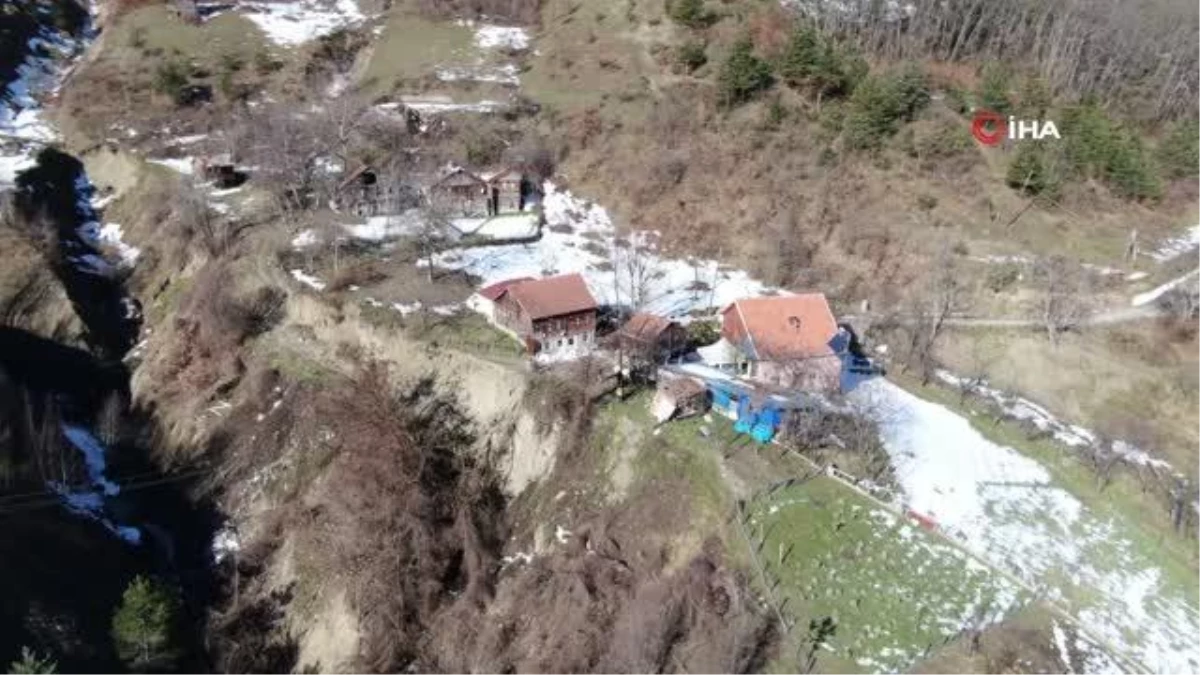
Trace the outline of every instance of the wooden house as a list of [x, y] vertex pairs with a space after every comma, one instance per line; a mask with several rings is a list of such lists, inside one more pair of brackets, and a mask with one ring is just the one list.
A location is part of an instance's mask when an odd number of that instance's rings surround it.
[[334, 205], [336, 209], [362, 217], [368, 217], [380, 215], [395, 215], [420, 206], [420, 195], [415, 187], [394, 178], [387, 173], [365, 164], [347, 175], [335, 188]]
[[533, 187], [520, 170], [510, 167], [496, 172], [480, 174], [458, 166], [452, 168], [428, 188], [428, 197], [431, 203], [451, 214], [466, 217], [484, 217], [525, 211], [536, 197]]
[[686, 329], [678, 322], [646, 312], [635, 312], [616, 332], [615, 339], [619, 341], [619, 346], [635, 357], [645, 361], [647, 365], [658, 365], [684, 352], [688, 345], [688, 337]]
[[525, 340], [532, 351], [549, 352], [564, 350], [583, 350], [594, 344], [598, 305], [580, 274], [569, 274], [548, 278], [517, 282], [506, 286], [494, 300], [495, 322]]

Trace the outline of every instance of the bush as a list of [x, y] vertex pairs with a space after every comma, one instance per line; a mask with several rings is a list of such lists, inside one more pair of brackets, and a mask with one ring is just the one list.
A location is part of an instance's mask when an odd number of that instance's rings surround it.
[[1021, 274], [1021, 270], [1019, 266], [1015, 264], [1003, 264], [993, 266], [989, 269], [984, 282], [985, 287], [993, 293], [1000, 293], [1012, 287], [1020, 278]]
[[1200, 136], [1197, 132], [1197, 120], [1181, 120], [1164, 136], [1157, 149], [1157, 159], [1165, 177], [1172, 179], [1195, 178], [1200, 172]]
[[705, 8], [703, 0], [668, 0], [667, 9], [668, 14], [673, 21], [687, 27], [697, 29], [707, 27], [715, 20], [715, 16]]
[[1122, 130], [1114, 138], [1105, 168], [1105, 178], [1117, 194], [1136, 201], [1157, 199], [1161, 194], [1161, 186], [1155, 169], [1151, 163], [1139, 138], [1131, 132]]
[[721, 338], [720, 327], [718, 321], [706, 320], [691, 321], [687, 326], [687, 333], [690, 346], [694, 348], [710, 345], [715, 343]]
[[112, 619], [112, 635], [118, 656], [133, 670], [163, 670], [168, 668], [176, 657], [175, 628], [178, 600], [173, 590], [159, 582], [138, 575], [127, 588]]
[[845, 142], [851, 149], [877, 149], [898, 130], [900, 123], [914, 118], [916, 114], [928, 104], [929, 98], [928, 85], [925, 76], [915, 67], [909, 67], [898, 73], [885, 76], [867, 77], [855, 90], [850, 100], [850, 108], [845, 121]]
[[706, 45], [700, 41], [693, 41], [682, 44], [676, 51], [676, 63], [689, 73], [693, 72], [707, 63]]
[[155, 72], [153, 87], [156, 92], [176, 100], [189, 82], [188, 76], [189, 70], [187, 66], [178, 60], [168, 60], [158, 66]]
[[721, 105], [731, 107], [749, 100], [762, 91], [770, 87], [773, 81], [769, 65], [754, 55], [751, 41], [748, 37], [737, 40], [722, 67], [718, 79], [718, 94]]
[[7, 672], [11, 675], [25, 675], [57, 673], [57, 663], [49, 658], [43, 658], [35, 651], [26, 646], [22, 648], [21, 658], [10, 665]]

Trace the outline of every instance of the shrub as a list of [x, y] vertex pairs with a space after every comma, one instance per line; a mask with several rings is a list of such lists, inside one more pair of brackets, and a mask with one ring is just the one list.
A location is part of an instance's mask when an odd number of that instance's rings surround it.
[[138, 575], [127, 587], [112, 620], [112, 635], [118, 656], [133, 670], [164, 670], [173, 662], [176, 655], [175, 640], [175, 628], [178, 600], [173, 590], [159, 582]]
[[909, 67], [900, 72], [885, 76], [867, 77], [855, 90], [850, 100], [850, 108], [845, 121], [845, 141], [848, 147], [855, 149], [878, 149], [887, 138], [895, 134], [901, 122], [910, 120], [930, 101], [926, 77], [916, 67]]
[[689, 73], [693, 72], [707, 63], [706, 45], [700, 41], [690, 41], [677, 48], [676, 55], [676, 63]]
[[1013, 286], [1020, 279], [1021, 271], [1019, 265], [1009, 263], [993, 266], [989, 269], [984, 282], [985, 287], [993, 293], [999, 293], [1004, 291]]
[[667, 13], [674, 22], [695, 29], [707, 27], [715, 20], [715, 16], [705, 8], [703, 0], [668, 0]]
[[752, 99], [755, 95], [771, 86], [773, 80], [769, 65], [754, 55], [751, 41], [748, 37], [737, 40], [723, 65], [718, 78], [718, 92], [721, 105], [731, 107]]
[[1195, 178], [1200, 172], [1200, 136], [1197, 132], [1197, 120], [1180, 120], [1163, 138], [1157, 149], [1157, 159], [1165, 177], [1172, 179]]
[[717, 321], [710, 320], [700, 320], [691, 322], [687, 326], [687, 332], [689, 344], [693, 347], [700, 347], [710, 345], [716, 343], [720, 338], [720, 327]]
[[169, 60], [160, 64], [156, 69], [153, 84], [154, 89], [157, 93], [171, 97], [174, 101], [179, 97], [180, 93], [188, 83], [188, 66], [177, 60]]
[[21, 658], [10, 664], [7, 672], [11, 675], [21, 674], [25, 675], [57, 673], [57, 663], [49, 658], [43, 658], [35, 651], [26, 646], [22, 648]]

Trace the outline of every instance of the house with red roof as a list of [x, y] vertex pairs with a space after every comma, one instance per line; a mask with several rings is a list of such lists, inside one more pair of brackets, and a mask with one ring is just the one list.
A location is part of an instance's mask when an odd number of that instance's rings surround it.
[[835, 350], [836, 338], [840, 331], [825, 297], [821, 292], [740, 299], [722, 309], [722, 341], [701, 353], [705, 360], [723, 369], [753, 380], [776, 386], [812, 391], [834, 392], [839, 389], [841, 359]]
[[525, 341], [531, 352], [556, 352], [562, 350], [581, 350], [594, 344], [598, 305], [581, 275], [577, 273], [539, 279], [519, 279], [503, 282], [481, 290], [479, 295], [493, 295], [493, 321], [499, 326], [512, 332]]

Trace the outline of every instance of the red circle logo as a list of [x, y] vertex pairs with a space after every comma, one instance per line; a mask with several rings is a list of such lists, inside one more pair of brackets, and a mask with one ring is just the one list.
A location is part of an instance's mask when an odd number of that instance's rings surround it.
[[996, 112], [985, 110], [977, 110], [972, 122], [971, 133], [981, 143], [988, 146], [998, 145], [1007, 134], [1007, 122], [1004, 116]]

